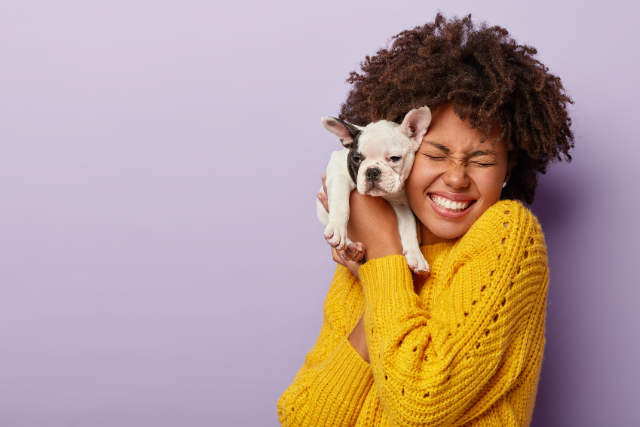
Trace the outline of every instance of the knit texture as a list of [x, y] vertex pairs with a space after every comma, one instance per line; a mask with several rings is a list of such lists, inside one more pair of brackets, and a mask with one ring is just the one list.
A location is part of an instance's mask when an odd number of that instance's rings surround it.
[[[283, 426], [528, 426], [531, 420], [544, 347], [544, 329], [548, 276], [546, 248], [540, 226], [531, 212], [516, 201], [500, 201], [487, 210], [464, 236], [454, 241], [422, 247], [432, 273], [418, 296], [404, 257], [397, 255], [369, 261], [359, 269], [361, 282], [342, 266], [338, 266], [324, 305], [324, 318], [319, 337], [294, 380], [278, 401], [278, 413]], [[364, 311], [370, 364], [366, 363], [349, 344], [348, 337]]]

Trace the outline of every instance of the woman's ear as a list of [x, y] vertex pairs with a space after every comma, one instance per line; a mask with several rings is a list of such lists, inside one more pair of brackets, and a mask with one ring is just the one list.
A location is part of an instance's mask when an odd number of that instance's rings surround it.
[[508, 169], [503, 183], [502, 188], [505, 188], [510, 177], [511, 173], [511, 169]]

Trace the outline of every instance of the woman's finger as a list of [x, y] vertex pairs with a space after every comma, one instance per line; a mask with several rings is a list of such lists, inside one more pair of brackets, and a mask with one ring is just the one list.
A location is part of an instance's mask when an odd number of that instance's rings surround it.
[[343, 256], [345, 260], [350, 261], [359, 262], [363, 259], [365, 252], [365, 248], [363, 244], [359, 242], [351, 242], [344, 251], [344, 255]]
[[322, 182], [323, 190], [325, 195], [329, 194], [328, 193], [326, 185], [326, 173], [323, 173], [321, 178]]
[[326, 179], [326, 173], [323, 173], [321, 177], [323, 191], [318, 193], [317, 197], [318, 199], [322, 204], [327, 213], [329, 213], [329, 207], [327, 194]]
[[346, 266], [346, 262], [345, 261], [339, 252], [332, 248], [332, 256], [334, 261], [344, 266]]
[[326, 195], [324, 193], [320, 192], [317, 195], [318, 200], [320, 201], [327, 213], [329, 213], [328, 199]]
[[334, 261], [346, 267], [350, 270], [353, 275], [359, 279], [359, 272], [358, 270], [360, 266], [360, 262], [348, 261], [343, 258], [344, 251], [337, 251], [334, 249], [332, 249], [332, 254]]

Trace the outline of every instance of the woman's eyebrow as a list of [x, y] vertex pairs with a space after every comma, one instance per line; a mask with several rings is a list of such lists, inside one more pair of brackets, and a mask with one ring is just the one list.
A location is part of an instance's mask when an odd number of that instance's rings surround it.
[[478, 156], [490, 155], [494, 155], [496, 154], [494, 150], [489, 151], [481, 150], [475, 150], [467, 155], [469, 159], [470, 158]]
[[449, 154], [451, 153], [451, 150], [445, 146], [436, 142], [431, 141], [427, 141], [428, 143], [436, 148], [437, 148], [446, 153]]
[[[486, 155], [496, 155], [495, 150], [476, 150], [472, 152], [467, 154], [467, 158], [469, 158]], [[448, 154], [452, 152], [450, 149], [443, 145], [439, 143], [432, 141], [427, 141], [429, 144], [438, 149]]]

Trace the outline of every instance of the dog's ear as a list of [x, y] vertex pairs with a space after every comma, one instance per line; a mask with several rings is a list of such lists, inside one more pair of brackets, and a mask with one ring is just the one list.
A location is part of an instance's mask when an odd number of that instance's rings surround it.
[[361, 128], [351, 124], [342, 121], [336, 118], [326, 116], [322, 118], [322, 123], [324, 127], [339, 138], [343, 146], [347, 148], [351, 147], [358, 133], [360, 132]]
[[424, 107], [413, 109], [407, 113], [399, 129], [404, 134], [412, 140], [414, 149], [417, 150], [419, 147], [431, 121], [431, 113], [428, 107], [424, 106]]

